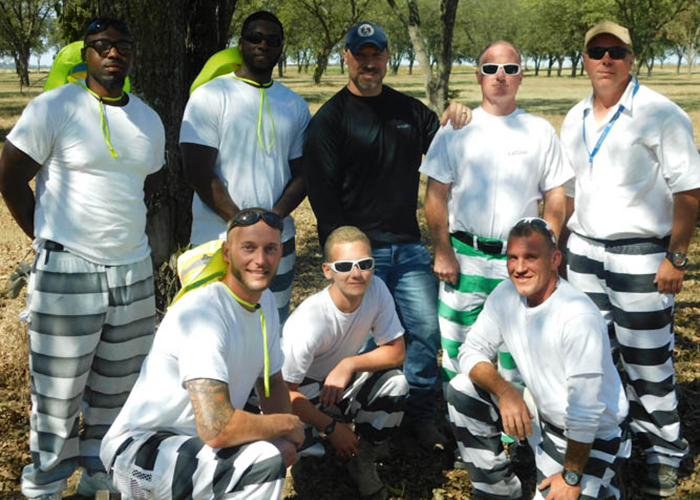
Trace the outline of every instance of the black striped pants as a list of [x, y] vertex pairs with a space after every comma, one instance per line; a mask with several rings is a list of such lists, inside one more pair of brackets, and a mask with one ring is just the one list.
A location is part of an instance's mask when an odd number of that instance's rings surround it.
[[142, 500], [169, 499], [173, 500], [228, 499], [273, 500], [281, 497], [286, 469], [282, 456], [275, 445], [266, 441], [259, 441], [231, 448], [214, 449], [206, 445], [197, 437], [180, 435], [164, 432], [135, 432], [125, 438], [115, 454], [112, 470], [114, 483], [125, 499]]
[[[343, 394], [343, 398], [337, 407], [323, 408], [323, 411], [343, 421], [355, 423], [355, 432], [364, 439], [373, 444], [379, 443], [389, 438], [389, 433], [400, 425], [404, 414], [404, 403], [409, 391], [408, 382], [400, 369], [390, 369], [373, 373], [369, 372], [356, 373], [354, 377]], [[322, 382], [307, 378], [299, 385], [299, 391], [306, 396], [312, 404], [318, 405]], [[316, 429], [307, 425], [306, 430], [307, 439], [300, 452], [314, 444], [318, 436]]]
[[[108, 267], [94, 264], [67, 252], [43, 249], [36, 255], [27, 298], [27, 308], [21, 317], [28, 321], [30, 352], [31, 397], [30, 446], [33, 463], [25, 467], [22, 476], [22, 492], [27, 498], [60, 491], [67, 487], [67, 479], [79, 464], [91, 473], [104, 470], [99, 454], [101, 440], [120, 410], [137, 378], [141, 365], [151, 346], [155, 327], [155, 304], [151, 257], [134, 264]], [[83, 430], [79, 436], [79, 416], [82, 412]]]
[[[460, 374], [451, 380], [446, 393], [450, 421], [462, 459], [466, 464], [470, 480], [474, 489], [482, 498], [493, 500], [519, 498], [522, 494], [521, 482], [514, 473], [501, 441], [502, 423], [497, 399], [489, 392], [473, 384], [467, 375]], [[631, 442], [620, 429], [618, 435], [608, 440], [595, 439], [582, 479], [581, 499], [620, 499], [620, 491], [611, 483], [624, 460], [630, 456]], [[535, 417], [532, 422], [533, 434], [528, 440], [535, 453], [538, 485], [544, 478], [563, 471], [567, 442], [562, 430], [539, 418], [533, 401], [526, 394], [525, 399], [531, 412]], [[537, 492], [535, 498], [546, 497], [548, 490]], [[518, 391], [528, 391], [521, 386], [512, 384]]]
[[665, 255], [667, 240], [641, 239], [603, 242], [584, 238], [572, 233], [568, 245], [568, 281], [591, 298], [600, 309], [613, 334], [612, 345], [618, 346], [624, 374], [622, 378], [630, 404], [631, 428], [646, 452], [648, 463], [665, 463], [677, 468], [688, 449], [688, 443], [680, 436], [680, 421], [677, 408], [676, 381], [672, 355], [674, 346], [673, 324], [674, 296], [670, 294], [659, 294], [653, 280]]

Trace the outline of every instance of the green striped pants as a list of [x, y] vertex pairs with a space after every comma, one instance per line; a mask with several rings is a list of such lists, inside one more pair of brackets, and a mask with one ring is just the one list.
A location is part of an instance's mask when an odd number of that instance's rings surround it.
[[[458, 361], [459, 350], [472, 326], [478, 317], [488, 296], [499, 283], [508, 278], [505, 254], [487, 254], [452, 237], [451, 242], [460, 266], [460, 275], [457, 285], [440, 281], [438, 311], [442, 350], [442, 370], [443, 382], [448, 382], [461, 372]], [[520, 375], [511, 354], [499, 349], [499, 373], [507, 380], [513, 382], [521, 382]]]

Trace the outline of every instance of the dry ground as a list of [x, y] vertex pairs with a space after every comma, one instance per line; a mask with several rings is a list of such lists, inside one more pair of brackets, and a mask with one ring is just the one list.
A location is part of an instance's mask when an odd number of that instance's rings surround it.
[[[0, 499], [20, 498], [18, 484], [21, 467], [30, 461], [28, 450], [29, 379], [27, 371], [26, 329], [16, 320], [26, 298], [23, 292], [18, 299], [0, 298]], [[680, 490], [677, 498], [700, 499], [700, 461], [696, 456], [700, 443], [700, 342], [700, 235], [696, 234], [683, 292], [678, 296], [676, 319], [676, 358], [683, 432], [691, 444], [691, 456], [684, 464]], [[451, 457], [445, 452], [417, 452], [406, 440], [392, 442], [396, 457], [381, 466], [380, 473], [391, 487], [396, 499], [468, 499], [471, 491], [466, 472], [453, 469]], [[567, 110], [590, 91], [587, 79], [533, 77], [528, 73], [519, 94], [519, 105], [526, 110], [545, 117], [558, 129]], [[323, 286], [319, 270], [321, 259], [316, 238], [314, 218], [306, 201], [295, 212], [298, 230], [297, 278], [292, 300], [293, 306]], [[356, 495], [341, 464], [332, 457], [310, 467], [304, 481], [289, 492], [291, 499], [354, 499]], [[700, 75], [676, 75], [671, 70], [657, 71], [653, 79], [641, 81], [671, 98], [689, 113], [695, 125], [696, 143], [700, 144]], [[20, 260], [31, 259], [29, 239], [14, 224], [4, 204], [0, 204], [0, 292], [6, 288], [9, 275]], [[0, 146], [28, 100], [39, 91], [36, 87], [21, 95], [13, 72], [0, 71]], [[337, 68], [319, 85], [313, 85], [309, 74], [297, 73], [295, 67], [291, 67], [282, 81], [297, 91], [308, 101], [313, 114], [345, 82], [345, 76], [337, 74]], [[458, 68], [453, 72], [452, 87], [455, 98], [471, 106], [479, 105], [480, 94], [472, 68]], [[424, 97], [421, 74], [407, 75], [404, 70], [397, 76], [388, 75], [386, 83], [419, 98]], [[629, 497], [634, 500], [644, 498], [638, 492], [641, 458], [637, 451], [624, 470]], [[425, 220], [420, 209], [419, 220]]]

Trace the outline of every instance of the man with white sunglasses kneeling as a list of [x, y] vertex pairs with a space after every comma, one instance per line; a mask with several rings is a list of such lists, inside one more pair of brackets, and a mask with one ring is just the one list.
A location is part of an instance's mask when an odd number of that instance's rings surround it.
[[[369, 238], [357, 227], [343, 226], [333, 231], [326, 241], [324, 249], [327, 262], [323, 262], [323, 274], [332, 284], [300, 304], [285, 324], [282, 341], [285, 358], [282, 373], [290, 391], [293, 412], [307, 425], [307, 448], [317, 433], [322, 432], [341, 457], [348, 459], [348, 470], [362, 496], [379, 496], [386, 491], [376, 470], [377, 446], [385, 443], [390, 431], [399, 426], [403, 417], [403, 403], [409, 391], [408, 383], [400, 368], [405, 358], [404, 332], [398, 317], [393, 299], [382, 279], [374, 278], [374, 262]], [[356, 354], [372, 331], [378, 348], [363, 354]], [[305, 455], [303, 445], [299, 455]], [[354, 425], [354, 432], [349, 425], [352, 421]]]

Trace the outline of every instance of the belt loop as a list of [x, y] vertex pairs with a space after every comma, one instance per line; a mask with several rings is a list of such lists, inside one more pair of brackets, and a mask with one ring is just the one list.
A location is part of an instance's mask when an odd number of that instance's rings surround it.
[[478, 250], [479, 248], [478, 241], [478, 237], [474, 234], [472, 234], [473, 244], [473, 248], [474, 248]]
[[49, 249], [44, 248], [45, 253], [45, 257], [44, 266], [46, 266], [47, 265], [49, 261], [49, 257], [50, 251]]

